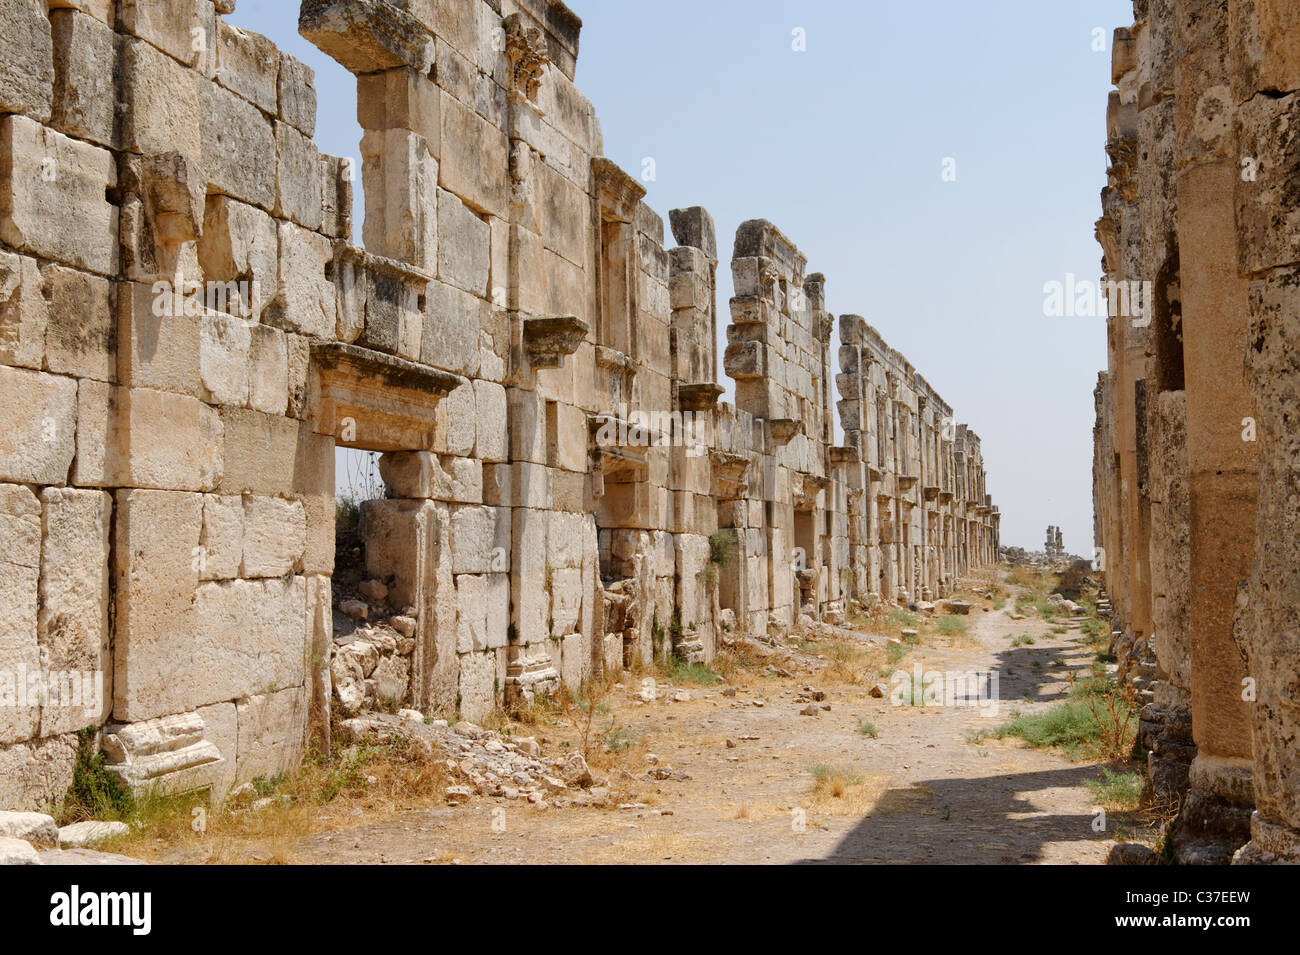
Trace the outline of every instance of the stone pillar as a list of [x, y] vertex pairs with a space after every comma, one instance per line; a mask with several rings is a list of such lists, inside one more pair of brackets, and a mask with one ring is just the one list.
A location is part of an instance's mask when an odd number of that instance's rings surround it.
[[[1297, 355], [1300, 349], [1300, 237], [1293, 225], [1299, 212], [1294, 186], [1300, 173], [1295, 137], [1300, 111], [1300, 8], [1278, 0], [1235, 0], [1230, 4], [1231, 88], [1221, 92], [1235, 104], [1239, 159], [1235, 177], [1238, 272], [1248, 279], [1249, 326], [1233, 336], [1246, 360], [1246, 374], [1254, 408], [1246, 396], [1234, 394], [1233, 419], [1245, 446], [1233, 445], [1233, 458], [1247, 471], [1257, 448], [1259, 476], [1252, 575], [1237, 593], [1236, 635], [1254, 691], [1250, 709], [1255, 807], [1249, 842], [1235, 857], [1237, 862], [1300, 862], [1300, 682], [1297, 678], [1300, 643], [1295, 611], [1300, 604], [1300, 517], [1294, 496], [1300, 480], [1300, 430], [1296, 426]], [[1247, 476], [1228, 473], [1224, 492], [1237, 491], [1233, 514], [1246, 511], [1250, 501]], [[1242, 688], [1224, 675], [1215, 705], [1236, 714]], [[1232, 443], [1227, 407], [1220, 425], [1223, 443]], [[1226, 283], [1234, 304], [1240, 303], [1237, 283]], [[1227, 161], [1216, 184], [1227, 189]]]

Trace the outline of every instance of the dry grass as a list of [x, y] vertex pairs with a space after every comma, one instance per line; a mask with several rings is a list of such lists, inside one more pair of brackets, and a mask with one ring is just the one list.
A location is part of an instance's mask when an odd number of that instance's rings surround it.
[[827, 664], [823, 674], [824, 681], [846, 685], [859, 686], [875, 681], [878, 670], [885, 662], [885, 650], [870, 644], [848, 638], [835, 637], [813, 641], [817, 650], [826, 657]]
[[200, 794], [171, 797], [146, 796], [138, 800], [130, 834], [107, 841], [99, 848], [145, 859], [214, 864], [293, 864], [297, 859], [294, 848], [309, 836], [355, 825], [357, 810], [371, 819], [415, 808], [430, 808], [447, 804], [443, 790], [452, 781], [443, 760], [400, 738], [382, 746], [366, 742], [336, 749], [329, 761], [309, 753], [299, 768], [272, 782], [260, 780], [255, 783], [260, 798], [271, 798], [271, 803], [255, 810], [250, 799], [232, 800], [221, 808], [207, 808]]
[[720, 811], [720, 819], [727, 821], [763, 822], [775, 818], [789, 815], [789, 809], [766, 802], [746, 802], [744, 803], [731, 803], [722, 807]]
[[583, 860], [583, 864], [628, 864], [637, 863], [648, 864], [666, 861], [682, 862], [703, 860], [716, 851], [716, 845], [705, 839], [673, 832], [666, 832], [636, 836], [589, 850]]
[[878, 773], [864, 774], [850, 767], [819, 765], [808, 768], [814, 779], [808, 793], [806, 808], [814, 812], [833, 816], [850, 815], [863, 816], [872, 812], [888, 788], [888, 776]]

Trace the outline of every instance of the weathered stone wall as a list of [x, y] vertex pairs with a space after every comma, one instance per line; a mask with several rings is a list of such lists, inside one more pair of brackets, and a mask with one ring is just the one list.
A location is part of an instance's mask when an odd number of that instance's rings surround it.
[[[726, 369], [736, 380], [737, 405], [718, 404], [715, 225], [701, 207], [671, 211], [672, 247], [640, 184], [604, 157], [594, 110], [573, 84], [580, 20], [554, 0], [305, 0], [299, 31], [356, 76], [362, 166], [319, 154], [312, 141], [317, 111], [311, 71], [261, 37], [225, 23], [233, 0], [0, 1], [0, 453], [0, 671], [103, 671], [102, 707], [0, 707], [0, 805], [57, 801], [69, 784], [78, 729], [95, 726], [114, 769], [133, 784], [214, 791], [292, 767], [308, 737], [328, 738], [331, 717], [377, 695], [468, 720], [654, 658], [711, 659], [725, 624], [758, 632], [840, 614], [849, 598], [922, 599], [947, 593], [965, 570], [997, 559], [997, 514], [986, 492], [978, 439], [903, 359], [846, 316], [846, 345], [882, 356], [876, 374], [841, 363], [840, 390], [851, 404], [869, 379], [884, 412], [856, 424], [845, 446], [834, 447], [826, 283], [770, 222], [748, 221], [736, 235]], [[378, 451], [386, 497], [363, 503], [359, 531], [368, 604], [335, 592], [335, 448]], [[346, 616], [368, 628], [375, 612], [391, 630], [371, 642], [339, 626]], [[350, 210], [357, 172], [366, 198], [358, 246]]]
[[[1288, 137], [1300, 74], [1300, 22], [1292, 4], [1266, 0], [1148, 0], [1135, 3], [1135, 24], [1116, 33], [1108, 151], [1112, 161], [1099, 229], [1108, 278], [1150, 281], [1153, 295], [1146, 314], [1109, 319], [1110, 368], [1099, 387], [1095, 490], [1098, 530], [1122, 645], [1138, 645], [1148, 620], [1158, 679], [1154, 702], [1143, 711], [1143, 738], [1150, 743], [1152, 781], [1184, 804], [1172, 843], [1176, 860], [1226, 862], [1237, 851], [1238, 861], [1300, 858], [1297, 764], [1294, 757], [1296, 648], [1293, 644], [1295, 593], [1286, 589], [1296, 566], [1293, 490], [1295, 468], [1294, 397], [1294, 343], [1285, 336], [1298, 311], [1285, 295], [1295, 259], [1295, 196], [1283, 186], [1297, 173]], [[1135, 465], [1127, 457], [1129, 434], [1139, 435]], [[1131, 343], [1141, 338], [1142, 361], [1136, 361]], [[1141, 400], [1129, 405], [1130, 386]]]
[[867, 575], [858, 582], [859, 590], [890, 601], [927, 601], [947, 595], [967, 568], [991, 563], [998, 552], [998, 514], [984, 490], [985, 479], [979, 437], [952, 417], [952, 410], [901, 355], [887, 346], [877, 331], [855, 314], [840, 317], [840, 413], [846, 444], [860, 459], [850, 485], [859, 490], [850, 497], [859, 502], [855, 562]]

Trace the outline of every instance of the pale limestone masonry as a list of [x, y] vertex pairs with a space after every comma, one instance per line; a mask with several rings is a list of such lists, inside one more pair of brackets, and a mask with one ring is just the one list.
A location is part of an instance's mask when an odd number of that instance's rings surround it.
[[[858, 316], [842, 316], [837, 373], [822, 278], [770, 222], [747, 221], [736, 236], [725, 368], [736, 381], [737, 405], [718, 404], [717, 242], [712, 218], [699, 206], [670, 213], [671, 244], [639, 183], [604, 157], [595, 112], [573, 83], [581, 21], [555, 0], [306, 0], [300, 32], [357, 76], [361, 167], [316, 151], [313, 73], [262, 37], [226, 24], [232, 0], [0, 0], [0, 548], [0, 673], [101, 672], [102, 696], [79, 705], [31, 696], [0, 708], [0, 807], [56, 802], [68, 787], [80, 728], [95, 727], [113, 770], [132, 785], [225, 790], [292, 766], [310, 737], [328, 738], [331, 717], [377, 692], [430, 714], [473, 719], [642, 660], [713, 658], [726, 620], [751, 633], [843, 614], [848, 600], [920, 601], [948, 594], [965, 571], [997, 560], [998, 515], [986, 491], [979, 440], [919, 375]], [[335, 598], [335, 447], [377, 450], [388, 497], [364, 502], [361, 530], [368, 597], [388, 605], [383, 646], [335, 640], [343, 610], [368, 616], [367, 603]], [[354, 243], [351, 191], [358, 178], [365, 193], [364, 249]], [[832, 374], [846, 441], [834, 444]]]
[[1094, 484], [1096, 537], [1115, 614], [1115, 636], [1122, 669], [1155, 674], [1154, 700], [1142, 712], [1141, 741], [1149, 750], [1154, 793], [1182, 807], [1172, 842], [1173, 857], [1180, 862], [1300, 861], [1300, 699], [1297, 695], [1298, 530], [1295, 354], [1300, 336], [1300, 303], [1296, 301], [1297, 223], [1295, 130], [1300, 114], [1300, 10], [1291, 0], [1136, 0], [1133, 26], [1115, 33], [1107, 151], [1111, 161], [1098, 228], [1107, 280], [1151, 283], [1145, 311], [1111, 314], [1108, 325], [1109, 365], [1098, 384]]

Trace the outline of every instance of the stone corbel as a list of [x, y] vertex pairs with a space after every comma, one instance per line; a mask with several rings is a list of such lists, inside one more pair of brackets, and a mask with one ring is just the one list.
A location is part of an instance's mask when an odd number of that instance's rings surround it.
[[805, 434], [805, 426], [803, 421], [799, 419], [772, 419], [769, 423], [773, 441], [776, 446], [784, 446], [797, 435]]
[[592, 157], [591, 168], [593, 191], [599, 202], [602, 218], [606, 221], [618, 221], [631, 223], [634, 219], [637, 204], [644, 198], [647, 189], [610, 159], [603, 157]]
[[587, 324], [575, 316], [538, 316], [525, 318], [523, 325], [523, 345], [525, 356], [532, 368], [561, 368], [565, 357], [575, 353], [587, 336], [590, 330]]
[[715, 383], [680, 384], [678, 388], [678, 402], [680, 410], [695, 412], [712, 410], [715, 406], [724, 389]]

